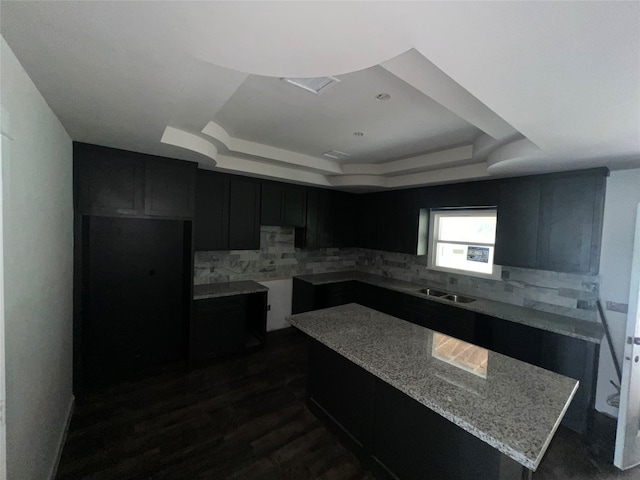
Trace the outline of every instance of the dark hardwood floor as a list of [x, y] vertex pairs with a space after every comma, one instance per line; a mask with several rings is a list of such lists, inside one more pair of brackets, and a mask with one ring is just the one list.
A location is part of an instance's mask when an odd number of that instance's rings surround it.
[[[372, 472], [316, 419], [305, 407], [306, 351], [304, 337], [292, 328], [269, 334], [266, 350], [225, 361], [187, 374], [176, 367], [145, 378], [78, 395], [74, 414], [58, 471], [57, 479], [142, 479], [151, 480], [170, 479], [296, 480], [313, 479], [336, 480], [379, 479], [379, 473]], [[592, 458], [578, 436], [561, 427], [535, 476], [534, 480], [640, 478], [640, 471], [622, 472]]]

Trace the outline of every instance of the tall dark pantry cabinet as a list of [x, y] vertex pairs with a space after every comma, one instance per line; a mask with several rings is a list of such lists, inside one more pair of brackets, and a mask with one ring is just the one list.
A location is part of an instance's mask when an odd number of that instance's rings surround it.
[[74, 229], [75, 261], [74, 290], [74, 386], [76, 391], [117, 381], [154, 369], [185, 360], [187, 355], [189, 319], [191, 314], [193, 250], [192, 223], [194, 217], [196, 164], [79, 143], [74, 143]]

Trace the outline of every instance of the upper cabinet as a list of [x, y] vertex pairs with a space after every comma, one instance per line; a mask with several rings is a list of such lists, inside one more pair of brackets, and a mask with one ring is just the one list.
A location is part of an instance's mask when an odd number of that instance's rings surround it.
[[306, 188], [304, 187], [273, 182], [263, 182], [262, 186], [260, 220], [260, 224], [266, 225], [304, 227], [306, 222]]
[[309, 188], [307, 194], [306, 229], [296, 229], [296, 247], [304, 248], [355, 247], [356, 217], [356, 201], [358, 197], [354, 194], [325, 189]]
[[393, 252], [413, 254], [417, 254], [419, 212], [420, 208], [420, 190], [412, 189], [361, 195], [357, 215], [358, 228], [357, 239], [359, 247]]
[[90, 215], [131, 216], [145, 216], [179, 218], [192, 218], [194, 214], [196, 164], [87, 144], [74, 143], [76, 207], [80, 213]]
[[229, 248], [229, 197], [230, 181], [227, 175], [198, 169], [196, 187], [196, 208], [194, 234], [195, 251], [225, 250]]
[[563, 173], [504, 180], [499, 187], [498, 213], [495, 254], [495, 264], [581, 274], [598, 274], [607, 169], [593, 169], [584, 171]]
[[260, 248], [260, 226], [259, 222], [260, 208], [260, 183], [254, 179], [229, 175], [202, 170], [198, 170], [197, 175], [195, 236], [195, 251], [225, 250], [256, 250]]
[[147, 158], [145, 162], [145, 214], [152, 216], [157, 216], [191, 218], [194, 214], [195, 198], [195, 188], [196, 164], [189, 162], [185, 162], [161, 158]]
[[74, 157], [75, 177], [74, 181], [76, 194], [77, 210], [85, 214], [105, 215], [109, 214], [124, 215], [142, 215], [144, 211], [144, 182], [145, 166], [144, 159], [124, 151], [84, 144], [74, 143]]
[[333, 192], [325, 189], [309, 189], [307, 195], [306, 229], [297, 229], [296, 234], [296, 246], [303, 248], [325, 248], [334, 246], [334, 226], [335, 212], [333, 206]]
[[576, 176], [562, 175], [546, 179], [541, 185], [540, 226], [538, 237], [538, 269], [590, 274], [598, 274], [599, 264], [606, 179], [603, 170], [589, 172]]
[[331, 192], [332, 201], [331, 203], [333, 211], [333, 238], [332, 247], [354, 247], [356, 244], [356, 235], [355, 220], [357, 215], [355, 194], [351, 193], [336, 191]]
[[254, 179], [241, 177], [232, 177], [230, 181], [229, 214], [229, 249], [234, 250], [256, 250], [260, 248], [260, 183]]
[[535, 269], [537, 265], [537, 254], [540, 202], [540, 177], [526, 177], [505, 180], [499, 186], [499, 198], [497, 208], [496, 243], [494, 258], [494, 264]]

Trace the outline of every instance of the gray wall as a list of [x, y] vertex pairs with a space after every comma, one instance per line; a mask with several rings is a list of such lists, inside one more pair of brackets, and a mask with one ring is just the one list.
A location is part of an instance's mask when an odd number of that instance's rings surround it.
[[52, 475], [72, 404], [72, 249], [72, 141], [31, 81], [6, 43], [1, 39], [1, 99], [3, 123], [2, 159], [3, 201], [4, 320], [5, 332], [7, 473], [9, 479], [42, 480]]

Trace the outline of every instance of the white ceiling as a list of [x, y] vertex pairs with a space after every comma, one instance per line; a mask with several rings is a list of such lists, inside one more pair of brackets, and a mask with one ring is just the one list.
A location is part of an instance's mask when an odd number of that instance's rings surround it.
[[[74, 140], [197, 161], [202, 167], [327, 186], [388, 188], [458, 181], [480, 177], [606, 166], [614, 169], [640, 167], [640, 2], [88, 2], [0, 2], [0, 32]], [[282, 77], [326, 76], [335, 75], [342, 81], [318, 97], [278, 80]], [[330, 149], [351, 153], [349, 160], [335, 161], [321, 155]], [[376, 93], [391, 93], [389, 101], [375, 100]]]

